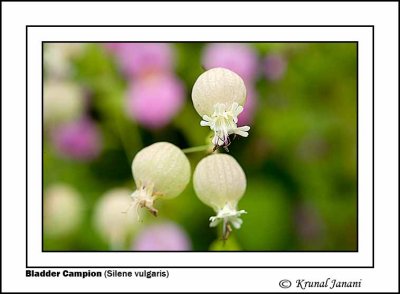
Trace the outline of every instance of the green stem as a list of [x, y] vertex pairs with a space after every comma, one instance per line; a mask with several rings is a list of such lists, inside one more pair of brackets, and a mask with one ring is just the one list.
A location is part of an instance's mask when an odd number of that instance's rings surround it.
[[183, 153], [188, 154], [186, 153], [191, 153], [196, 152], [205, 151], [211, 147], [210, 145], [201, 145], [203, 146], [189, 147], [191, 148], [182, 149]]

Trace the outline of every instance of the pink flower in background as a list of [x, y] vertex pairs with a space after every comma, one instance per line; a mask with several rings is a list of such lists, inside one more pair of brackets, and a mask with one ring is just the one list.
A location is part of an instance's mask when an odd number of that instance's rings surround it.
[[108, 43], [104, 46], [116, 55], [119, 63], [124, 73], [129, 76], [136, 76], [146, 74], [150, 72], [169, 71], [173, 69], [173, 52], [171, 46], [166, 43]]
[[160, 128], [168, 124], [171, 120], [179, 111], [184, 101], [184, 91], [182, 83], [179, 79], [172, 74], [166, 73], [159, 74], [154, 74], [136, 78], [132, 81], [127, 94], [128, 112], [132, 118], [140, 124], [146, 127], [155, 129]]
[[264, 69], [264, 73], [267, 79], [273, 81], [277, 81], [281, 79], [284, 75], [286, 71], [287, 66], [287, 62], [285, 58], [282, 55], [278, 54], [271, 54], [266, 56], [263, 63]]
[[255, 51], [247, 44], [225, 43], [210, 43], [205, 49], [203, 57], [203, 62], [206, 69], [210, 69], [216, 67], [223, 67], [233, 71], [242, 77], [246, 84], [247, 98], [243, 112], [238, 117], [238, 126], [247, 125], [252, 122], [253, 116], [256, 109], [257, 100], [255, 96], [256, 93], [253, 84], [255, 78], [258, 72], [258, 57]]
[[51, 138], [53, 144], [60, 155], [69, 158], [80, 160], [91, 160], [98, 156], [100, 152], [102, 143], [101, 135], [97, 127], [93, 122], [86, 118], [65, 124], [55, 128], [52, 133]]
[[225, 43], [210, 43], [206, 48], [204, 52], [203, 59], [203, 63], [206, 69], [210, 69], [216, 67], [223, 67], [231, 70], [235, 72], [241, 76], [246, 82], [248, 82], [254, 79], [257, 73], [257, 56], [254, 50], [249, 46], [245, 44]]
[[187, 251], [191, 250], [191, 243], [187, 235], [180, 227], [173, 223], [165, 223], [149, 226], [137, 235], [136, 239], [133, 245], [133, 250], [142, 251]]
[[126, 43], [104, 43], [103, 45], [109, 52], [114, 53], [118, 53], [120, 48]]
[[249, 125], [253, 120], [254, 112], [256, 111], [257, 101], [256, 92], [254, 88], [250, 85], [246, 85], [247, 97], [246, 101], [243, 108], [243, 112], [238, 116], [238, 126]]

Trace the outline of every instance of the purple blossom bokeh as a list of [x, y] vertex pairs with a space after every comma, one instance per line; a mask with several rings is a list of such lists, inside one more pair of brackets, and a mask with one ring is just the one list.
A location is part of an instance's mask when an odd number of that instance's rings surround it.
[[250, 82], [255, 78], [257, 74], [258, 58], [256, 53], [251, 47], [246, 44], [224, 43], [212, 43], [207, 46], [203, 54], [203, 64], [207, 70], [216, 67], [223, 67], [231, 70], [235, 72], [242, 77], [243, 81]]
[[286, 71], [287, 65], [287, 60], [280, 54], [279, 54], [273, 53], [275, 54], [270, 54], [266, 56], [263, 62], [263, 67], [264, 73], [267, 79], [271, 81], [276, 81], [281, 80], [284, 75]]
[[154, 72], [159, 72], [172, 71], [174, 62], [172, 47], [166, 43], [108, 43], [104, 45], [109, 51], [116, 55], [119, 64], [123, 72], [129, 77], [133, 77]]
[[131, 117], [140, 124], [148, 128], [155, 129], [163, 127], [168, 124], [173, 117], [178, 113], [184, 101], [184, 90], [182, 82], [175, 76], [171, 73], [160, 73], [137, 78], [131, 81], [127, 94], [127, 102], [128, 112]]
[[238, 116], [238, 125], [241, 126], [250, 124], [252, 122], [257, 103], [257, 98], [255, 94], [254, 84], [258, 71], [258, 56], [254, 49], [247, 44], [227, 43], [211, 43], [206, 46], [204, 51], [202, 60], [205, 67], [207, 69], [218, 67], [223, 67], [231, 70], [238, 74], [244, 81], [246, 85], [247, 97], [243, 112]]
[[256, 92], [252, 85], [247, 85], [246, 88], [247, 94], [247, 98], [243, 108], [243, 112], [238, 116], [238, 126], [242, 126], [251, 124], [253, 121], [253, 117], [256, 110], [257, 102]]
[[51, 137], [52, 142], [57, 152], [64, 157], [79, 160], [90, 160], [96, 158], [100, 153], [102, 145], [102, 141], [101, 134], [94, 122], [87, 118], [83, 118], [63, 125], [58, 126], [52, 130]]
[[140, 232], [137, 236], [134, 242], [132, 250], [143, 251], [156, 251], [160, 250], [167, 251], [187, 251], [191, 250], [191, 243], [186, 233], [177, 225], [171, 222], [159, 224], [149, 226]]

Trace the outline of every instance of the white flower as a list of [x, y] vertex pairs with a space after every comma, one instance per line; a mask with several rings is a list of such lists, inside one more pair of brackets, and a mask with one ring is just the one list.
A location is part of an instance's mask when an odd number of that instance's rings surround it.
[[214, 227], [218, 225], [222, 220], [224, 224], [225, 227], [228, 222], [231, 222], [234, 227], [234, 228], [238, 229], [240, 228], [243, 221], [239, 217], [243, 214], [248, 213], [244, 210], [237, 211], [235, 207], [232, 207], [228, 202], [222, 209], [218, 210], [217, 215], [215, 216], [210, 217], [210, 227]]
[[170, 143], [164, 142], [158, 142], [147, 147], [138, 152], [132, 162], [132, 171], [137, 189], [132, 195], [135, 207], [146, 207], [152, 214], [157, 215], [157, 211], [153, 206], [155, 199], [166, 199], [175, 197], [182, 193], [190, 180], [190, 164], [187, 158], [181, 149]]
[[54, 184], [46, 189], [44, 196], [44, 223], [45, 233], [54, 236], [68, 235], [79, 227], [83, 219], [84, 208], [84, 204], [80, 194], [71, 186], [64, 184]]
[[199, 113], [203, 120], [200, 122], [201, 126], [209, 126], [214, 133], [212, 141], [215, 146], [229, 146], [230, 142], [229, 135], [237, 135], [247, 137], [250, 126], [237, 127], [238, 116], [243, 110], [243, 106], [246, 100], [246, 89], [243, 80], [236, 73], [224, 68], [213, 68], [203, 73], [196, 81], [193, 87], [192, 94], [192, 98], [195, 109]]
[[248, 126], [237, 127], [238, 115], [243, 111], [243, 107], [238, 104], [239, 103], [234, 102], [229, 110], [225, 110], [226, 104], [218, 103], [213, 106], [215, 110], [211, 117], [207, 115], [203, 115], [203, 119], [200, 123], [201, 126], [209, 126], [214, 132], [214, 136], [212, 140], [212, 144], [219, 146], [226, 146], [230, 145], [229, 135], [233, 134], [242, 136], [247, 138], [250, 127]]
[[223, 235], [226, 239], [231, 230], [229, 223], [232, 224], [234, 228], [239, 229], [242, 223], [240, 216], [247, 211], [237, 209], [238, 202], [242, 197], [246, 188], [246, 177], [241, 167], [233, 157], [227, 154], [217, 154], [208, 156], [199, 162], [194, 172], [193, 181], [195, 191], [198, 197], [202, 202], [211, 207], [216, 211], [217, 215], [210, 217], [210, 226], [214, 227], [223, 222]]
[[84, 96], [85, 94], [82, 88], [71, 82], [51, 79], [44, 82], [44, 93], [43, 97], [44, 101], [43, 108], [43, 119], [45, 123], [51, 124], [55, 124], [69, 122], [81, 117], [84, 110]]
[[84, 49], [84, 43], [46, 43], [44, 50], [44, 67], [47, 74], [52, 77], [60, 78], [64, 78], [70, 76], [72, 72], [72, 65], [71, 61], [82, 53]]
[[106, 241], [111, 245], [111, 249], [122, 249], [127, 241], [127, 239], [132, 233], [137, 226], [137, 217], [136, 210], [130, 209], [131, 201], [129, 189], [123, 188], [114, 188], [114, 189], [107, 191], [99, 200], [96, 204], [94, 212], [94, 219], [93, 217], [94, 224], [97, 230]]

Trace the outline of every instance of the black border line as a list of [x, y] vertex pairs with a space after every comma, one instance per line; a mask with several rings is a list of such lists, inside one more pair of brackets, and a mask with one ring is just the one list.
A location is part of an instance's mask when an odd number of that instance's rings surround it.
[[[166, 43], [170, 44], [177, 43], [253, 43], [295, 43], [318, 44], [324, 43], [335, 44], [356, 44], [356, 112], [356, 131], [357, 151], [356, 149], [357, 159], [356, 163], [357, 167], [357, 179], [356, 188], [357, 186], [356, 209], [356, 234], [357, 238], [355, 250], [342, 250], [338, 251], [322, 250], [309, 250], [299, 251], [291, 250], [283, 251], [273, 250], [263, 251], [249, 250], [243, 251], [239, 250], [223, 251], [173, 251], [177, 253], [232, 253], [236, 252], [241, 253], [317, 253], [353, 253], [358, 252], [359, 237], [358, 218], [358, 204], [359, 200], [358, 195], [358, 41], [278, 41], [75, 41], [51, 41], [42, 41], [41, 52], [41, 57], [44, 61], [44, 45], [46, 44], [69, 43], [67, 44], [80, 43], [94, 44], [111, 43]], [[122, 250], [71, 250], [67, 251], [59, 250], [44, 250], [44, 239], [43, 235], [44, 227], [44, 204], [43, 195], [42, 193], [41, 204], [42, 211], [41, 215], [42, 221], [41, 232], [42, 236], [41, 241], [41, 247], [42, 253], [127, 253], [131, 252], [135, 253], [171, 253], [171, 251], [164, 251], [160, 250], [148, 251]], [[43, 118], [43, 99], [44, 79], [43, 62], [42, 64], [41, 78], [42, 102], [41, 109]], [[43, 158], [42, 159], [42, 175], [41, 188], [43, 194], [44, 180]], [[42, 156], [43, 156], [43, 136], [42, 139], [41, 144]], [[42, 134], [44, 134], [44, 130], [43, 121], [42, 122]]]
[[26, 26], [25, 31], [26, 37], [25, 35], [25, 40], [26, 44], [25, 45], [26, 49], [25, 56], [26, 67], [25, 80], [25, 87], [26, 85], [25, 93], [26, 97], [25, 98], [25, 120], [26, 118], [25, 125], [26, 131], [25, 138], [26, 142], [25, 143], [26, 147], [25, 156], [26, 163], [25, 180], [25, 185], [26, 183], [25, 190], [25, 205], [26, 203], [25, 211], [26, 209], [25, 217], [26, 217], [25, 221], [26, 229], [25, 235], [26, 241], [25, 239], [26, 246], [25, 251], [26, 255], [25, 257], [26, 267], [28, 264], [28, 51], [28, 26]]
[[[27, 27], [85, 27], [128, 27], [151, 28], [174, 27], [246, 27], [262, 27], [260, 28], [269, 27], [313, 27], [335, 27], [333, 28], [342, 27], [372, 27], [375, 25], [27, 25]], [[160, 2], [165, 2], [164, 0]], [[293, 2], [298, 2], [297, 0]], [[309, 2], [314, 2], [313, 0]], [[380, 1], [375, 1], [378, 2]]]
[[[131, 2], [133, 1], [125, 0], [114, 1], [106, 0], [100, 0], [95, 2], [97, 2], [103, 3], [101, 2], [108, 3], [120, 3]], [[89, 3], [93, 1], [66, 0], [57, 1], [57, 2], [66, 3], [72, 3], [76, 2]], [[243, 3], [251, 3], [266, 2], [264, 1], [259, 1], [255, 0], [249, 1], [245, 1], [241, 0], [243, 1], [236, 1], [234, 2]], [[342, 0], [326, 0], [325, 2], [324, 0], [323, 2], [334, 3], [346, 2], [348, 1]], [[371, 2], [380, 2], [384, 3], [397, 2], [399, 1], [391, 0], [386, 0], [378, 1], [374, 0], [376, 1], [368, 1]], [[19, 3], [24, 2], [43, 2], [41, 1], [16, 1], [8, 0], [6, 1], [1, 1], [4, 2], [15, 2]], [[152, 1], [150, 2], [161, 3], [165, 2], [174, 3], [179, 3], [182, 1]], [[186, 2], [203, 3], [208, 1], [204, 1], [194, 0], [192, 1], [188, 1]], [[311, 0], [309, 0], [307, 1], [300, 1], [303, 3], [311, 3], [316, 1], [309, 1]], [[227, 2], [229, 1], [224, 1], [218, 0], [220, 1], [214, 1], [212, 2], [221, 3]], [[293, 3], [300, 2], [298, 1], [285, 1], [283, 2]], [[146, 1], [134, 1], [139, 3], [148, 2]], [[318, 1], [316, 2], [322, 2], [322, 1]], [[275, 2], [279, 2], [277, 1], [272, 1]], [[356, 1], [351, 1], [354, 2]]]
[[[169, 44], [180, 43], [249, 43], [296, 43], [319, 44], [323, 43], [334, 44], [356, 44], [356, 117], [356, 140], [358, 144], [358, 41], [314, 41], [310, 42], [306, 41], [244, 41], [166, 41], [77, 41], [42, 41], [41, 51], [42, 61], [44, 56], [44, 44], [51, 44], [63, 43], [67, 44], [82, 43], [93, 44], [116, 43], [165, 43]], [[208, 251], [172, 251], [178, 253], [186, 252], [189, 253], [231, 253], [235, 252], [244, 253], [250, 252], [257, 253], [351, 253], [358, 252], [358, 232], [359, 234], [358, 225], [358, 146], [356, 144], [357, 150], [356, 155], [357, 161], [356, 163], [357, 167], [356, 175], [357, 173], [357, 195], [356, 199], [357, 203], [356, 212], [357, 217], [356, 224], [356, 231], [357, 241], [355, 250], [342, 250], [338, 251], [322, 250], [310, 250], [298, 251], [292, 250], [282, 251], [274, 250], [260, 251], [252, 250]], [[42, 253], [113, 253], [127, 253], [131, 252], [136, 253], [171, 253], [171, 251], [155, 250], [151, 251], [119, 250], [70, 250], [66, 251], [60, 250], [44, 250], [43, 244], [44, 242], [44, 219], [43, 180], [44, 176], [43, 159], [42, 160], [42, 196], [41, 201], [42, 207], [42, 211], [41, 215], [42, 219], [42, 224], [41, 228], [42, 238], [41, 237], [42, 245]], [[42, 89], [42, 108], [42, 118], [43, 116], [43, 107], [44, 103], [43, 99], [44, 77], [43, 62], [42, 65], [41, 75]], [[43, 136], [42, 138], [41, 150], [43, 155]], [[42, 135], [44, 130], [42, 121]]]
[[[64, 266], [28, 266], [28, 186], [26, 185], [26, 268], [217, 268], [311, 268], [374, 268], [374, 201], [373, 202], [373, 238], [372, 266], [169, 266], [165, 267], [149, 266], [139, 266], [135, 267], [127, 266], [72, 266], [68, 267]], [[28, 31], [29, 27], [141, 27], [161, 28], [164, 27], [286, 27], [368, 27], [372, 28], [372, 36], [373, 42], [372, 46], [373, 64], [374, 62], [374, 25], [320, 25], [304, 25], [300, 26], [290, 25], [279, 25], [275, 26], [269, 25], [190, 25], [186, 26], [178, 25], [167, 25], [163, 26], [157, 25], [128, 25], [124, 26], [118, 25], [53, 25], [26, 25], [26, 106], [28, 106], [27, 102], [28, 92]], [[313, 41], [309, 42], [303, 41], [227, 41], [222, 42], [211, 41], [217, 43], [356, 43], [357, 53], [357, 82], [356, 91], [357, 97], [356, 101], [357, 105], [357, 196], [357, 250], [353, 251], [220, 251], [215, 253], [222, 253], [226, 252], [231, 253], [239, 252], [242, 253], [310, 253], [349, 253], [358, 252], [359, 231], [358, 226], [358, 41]], [[140, 251], [43, 251], [43, 156], [42, 158], [42, 252], [49, 253], [116, 253], [120, 252], [125, 253], [138, 252]], [[122, 42], [127, 41], [42, 41], [42, 59], [43, 57], [43, 43], [55, 43], [59, 42], [72, 43], [76, 43], [80, 42], [89, 43]], [[178, 251], [172, 253], [211, 253], [214, 251]], [[168, 43], [200, 43], [208, 41], [168, 41]], [[28, 168], [28, 132], [26, 134], [26, 168]], [[43, 115], [43, 62], [42, 64], [42, 113]], [[28, 131], [28, 107], [26, 107], [26, 130]], [[373, 86], [373, 108], [374, 106], [374, 64], [373, 67]], [[373, 164], [373, 199], [374, 200], [374, 162]], [[158, 253], [162, 252], [171, 253], [171, 251], [150, 251], [150, 253]], [[26, 184], [28, 183], [28, 169], [26, 169]], [[43, 155], [43, 135], [42, 137], [42, 157]], [[373, 143], [373, 153], [374, 151], [374, 140]], [[43, 131], [43, 121], [42, 123], [42, 133]]]
[[44, 189], [44, 118], [44, 65], [44, 44], [42, 41], [41, 46], [41, 84], [41, 115], [42, 119], [41, 124], [41, 130], [42, 134], [41, 143], [41, 165], [42, 169], [41, 174], [42, 179], [41, 180], [41, 189], [42, 193], [41, 202], [41, 222], [42, 220], [41, 231], [42, 236], [41, 241], [41, 248], [43, 253], [44, 239], [44, 234], [43, 236], [44, 228], [44, 197], [43, 193]]
[[[114, 1], [106, 0], [100, 0], [95, 2], [104, 3], [122, 3], [131, 2], [133, 1], [125, 0]], [[75, 2], [90, 3], [94, 1], [90, 1], [68, 0], [61, 0], [56, 2], [67, 3], [73, 3]], [[241, 0], [243, 1], [235, 1], [233, 2], [244, 3], [254, 3], [265, 2], [267, 1], [257, 0], [245, 1]], [[323, 2], [334, 3], [347, 2], [349, 1], [341, 0], [327, 0], [323, 1], [317, 1], [317, 2]], [[376, 3], [377, 2], [382, 3], [380, 2], [384, 3], [399, 2], [395, 0], [386, 0], [378, 1], [374, 0], [376, 1], [367, 1], [368, 2]], [[5, 1], [1, 1], [6, 3], [9, 2], [23, 3], [26, 2], [44, 2], [42, 1], [19, 1], [7, 0]], [[179, 3], [183, 1], [152, 1], [150, 2], [161, 3], [165, 2], [170, 3]], [[196, 3], [200, 3], [209, 2], [207, 1], [191, 0], [193, 1], [185, 1], [187, 2]], [[211, 2], [219, 3], [230, 2], [228, 1], [224, 1], [218, 0], [220, 1], [213, 1]], [[303, 3], [312, 3], [316, 1], [312, 1], [308, 0], [309, 1], [301, 1], [302, 4]], [[299, 1], [285, 1], [283, 2], [292, 3], [301, 2]], [[149, 1], [136, 1], [134, 2], [144, 3]], [[360, 27], [364, 25], [354, 25]], [[112, 26], [120, 26], [118, 25], [109, 25]], [[274, 2], [280, 2], [278, 1], [271, 1]], [[342, 25], [338, 25], [339, 28]], [[350, 1], [353, 2], [357, 2], [355, 1]], [[234, 1], [229, 1], [232, 2]]]
[[55, 43], [82, 43], [93, 44], [116, 43], [166, 43], [170, 44], [183, 43], [240, 43], [238, 44], [245, 43], [304, 43], [308, 44], [321, 43], [328, 43], [351, 44], [358, 44], [358, 41], [248, 41], [242, 40], [244, 41], [77, 41], [42, 41], [42, 43], [50, 44]]
[[[356, 107], [357, 111], [356, 122], [356, 172], [357, 176], [356, 183], [357, 198], [356, 205], [356, 211], [357, 219], [356, 217], [357, 237], [357, 243], [356, 241], [357, 252], [359, 249], [359, 196], [359, 176], [358, 178], [359, 172], [359, 154], [358, 150], [359, 144], [359, 137], [358, 133], [359, 127], [358, 121], [359, 117], [358, 113], [359, 105], [359, 44], [357, 41], [356, 48], [356, 101]], [[43, 202], [43, 198], [42, 196], [42, 200]]]
[[[375, 211], [374, 207], [375, 203], [375, 180], [374, 176], [375, 164], [375, 160], [374, 153], [375, 155], [374, 144], [375, 140], [374, 133], [375, 135], [374, 126], [375, 126], [374, 121], [374, 117], [375, 113], [374, 109], [375, 103], [374, 97], [375, 97], [375, 53], [375, 43], [374, 34], [375, 28], [376, 27], [372, 26], [372, 237], [373, 241], [372, 246], [372, 263], [374, 268], [375, 260], [375, 224], [374, 220], [375, 215]], [[400, 278], [399, 280], [399, 286], [400, 284]]]

